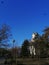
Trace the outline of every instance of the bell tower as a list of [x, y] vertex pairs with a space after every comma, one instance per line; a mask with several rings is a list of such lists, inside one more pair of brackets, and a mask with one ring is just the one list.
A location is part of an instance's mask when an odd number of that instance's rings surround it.
[[36, 33], [33, 33], [32, 36], [31, 41], [34, 42], [35, 42]]

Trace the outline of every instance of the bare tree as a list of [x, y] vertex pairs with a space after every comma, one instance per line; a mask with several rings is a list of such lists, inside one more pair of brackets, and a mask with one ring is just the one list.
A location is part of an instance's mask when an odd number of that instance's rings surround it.
[[10, 36], [11, 36], [10, 29], [11, 28], [7, 25], [5, 24], [4, 23], [0, 29], [0, 47], [3, 46], [8, 46], [7, 41], [8, 41]]
[[[7, 24], [3, 24], [0, 28], [0, 49], [4, 48], [3, 49], [3, 50], [0, 50], [1, 53], [0, 54], [1, 56], [3, 54], [3, 55], [7, 55], [7, 52], [6, 51], [3, 51], [8, 49], [6, 48], [8, 48], [10, 44], [9, 45], [9, 40], [11, 35], [10, 28]], [[3, 53], [4, 52], [4, 54]], [[5, 53], [6, 52], [6, 54]]]

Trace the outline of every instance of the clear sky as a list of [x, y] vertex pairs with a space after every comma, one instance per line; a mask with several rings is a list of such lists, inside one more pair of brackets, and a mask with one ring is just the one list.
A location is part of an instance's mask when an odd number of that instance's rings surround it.
[[37, 33], [42, 34], [42, 30], [46, 27], [44, 26], [49, 26], [49, 0], [0, 0], [0, 24], [1, 26], [4, 22], [5, 23], [9, 25], [10, 25], [14, 39], [17, 41], [18, 45], [21, 45], [24, 40], [27, 39], [31, 39], [31, 36], [33, 32], [39, 32]]

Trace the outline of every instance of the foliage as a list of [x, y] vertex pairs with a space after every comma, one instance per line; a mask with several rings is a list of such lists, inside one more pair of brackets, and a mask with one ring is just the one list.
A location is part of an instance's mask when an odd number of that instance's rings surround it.
[[[42, 34], [42, 36], [38, 39], [36, 41], [37, 46], [36, 50], [38, 48], [39, 51], [37, 52], [39, 56], [42, 57], [48, 57], [47, 54], [48, 56], [48, 52], [47, 52], [49, 49], [49, 28], [45, 28], [44, 30], [44, 34]], [[39, 52], [40, 53], [38, 53], [38, 52]]]
[[22, 45], [21, 52], [22, 57], [28, 57], [29, 55], [29, 49], [28, 51], [29, 41], [27, 40], [25, 40]]
[[49, 27], [47, 27], [42, 31], [44, 32], [43, 37], [43, 39], [45, 43], [46, 47], [47, 57], [48, 57], [49, 50], [48, 52], [49, 48]]

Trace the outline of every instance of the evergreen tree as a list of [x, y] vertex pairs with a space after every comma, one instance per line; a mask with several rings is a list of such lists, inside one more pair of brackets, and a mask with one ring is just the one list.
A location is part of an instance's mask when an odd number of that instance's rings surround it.
[[29, 55], [29, 49], [28, 51], [29, 41], [27, 40], [25, 40], [22, 45], [21, 52], [21, 56], [24, 57], [28, 57]]

